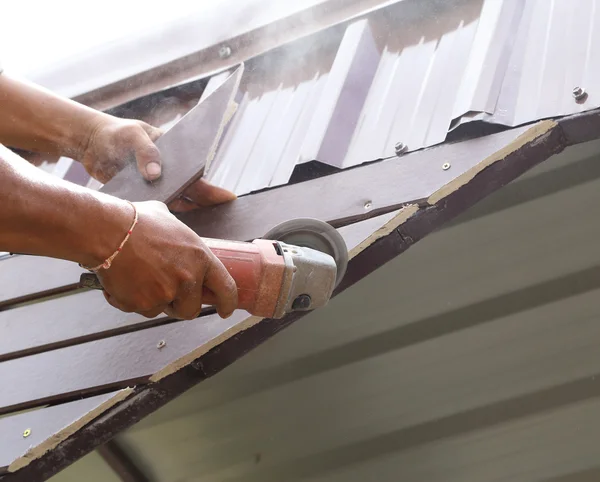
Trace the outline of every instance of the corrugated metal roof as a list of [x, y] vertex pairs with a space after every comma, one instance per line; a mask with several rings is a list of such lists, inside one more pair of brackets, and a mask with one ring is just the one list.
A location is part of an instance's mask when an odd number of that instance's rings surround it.
[[288, 75], [295, 67], [293, 44], [284, 56], [262, 59], [262, 73], [247, 82], [238, 112], [208, 176], [214, 182], [240, 194], [287, 183], [296, 164], [316, 160], [341, 168], [395, 155], [395, 143], [403, 142], [410, 151], [444, 142], [449, 131], [459, 124], [475, 120], [516, 126], [542, 118], [569, 114], [597, 107], [600, 97], [590, 90], [584, 103], [577, 103], [571, 94], [574, 86], [595, 86], [600, 80], [600, 61], [594, 36], [600, 35], [600, 17], [595, 0], [580, 1], [575, 9], [571, 0], [453, 0], [445, 2], [403, 2], [379, 11], [350, 25], [336, 43], [335, 31], [329, 44], [318, 49], [319, 55], [301, 59], [303, 75], [289, 81], [273, 82], [277, 77]]
[[[287, 183], [297, 165], [314, 160], [341, 168], [395, 155], [395, 145], [400, 141], [411, 151], [444, 142], [449, 131], [464, 123], [476, 121], [515, 126], [542, 118], [564, 115], [595, 108], [600, 105], [600, 97], [592, 88], [600, 82], [600, 13], [597, 0], [579, 0], [575, 8], [571, 0], [440, 0], [418, 1], [405, 0], [373, 12], [349, 25], [339, 25], [271, 51], [248, 62], [238, 99], [239, 107], [206, 176], [210, 181], [234, 191], [239, 195]], [[571, 95], [574, 86], [586, 88], [587, 98], [580, 104]], [[204, 97], [226, 77], [226, 72], [210, 78]], [[172, 99], [174, 112], [191, 108], [190, 100]], [[169, 121], [165, 128], [178, 117], [160, 114]]]
[[[491, 115], [483, 116], [483, 120], [509, 125], [517, 125], [543, 118], [576, 113], [600, 106], [600, 95], [595, 89], [600, 83], [600, 4], [595, 0], [526, 0], [516, 34], [508, 65], [502, 79], [502, 84], [495, 109]], [[572, 90], [576, 85], [587, 89], [588, 98], [582, 105], [574, 101]]]

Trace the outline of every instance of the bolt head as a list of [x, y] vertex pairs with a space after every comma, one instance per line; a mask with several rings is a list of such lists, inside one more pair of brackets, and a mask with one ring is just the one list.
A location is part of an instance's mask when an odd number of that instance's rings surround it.
[[157, 348], [160, 349], [164, 348], [166, 345], [166, 341], [164, 340], [160, 340], [157, 344]]
[[218, 54], [221, 59], [225, 59], [230, 57], [232, 53], [232, 49], [228, 45], [224, 45], [219, 49]]
[[26, 438], [30, 436], [31, 434], [31, 429], [27, 428], [29, 429], [24, 430], [23, 434], [23, 438]]
[[398, 142], [395, 146], [395, 154], [398, 156], [402, 155], [404, 153], [408, 150], [408, 146], [402, 142]]
[[572, 93], [573, 97], [578, 101], [583, 100], [587, 95], [586, 90], [579, 86], [577, 86], [573, 88]]

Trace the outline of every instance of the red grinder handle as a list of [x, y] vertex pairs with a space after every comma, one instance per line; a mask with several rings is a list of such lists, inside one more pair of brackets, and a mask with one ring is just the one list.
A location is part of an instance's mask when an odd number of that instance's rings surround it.
[[[247, 311], [253, 315], [263, 317], [273, 317], [280, 295], [285, 269], [284, 256], [277, 250], [279, 249], [274, 241], [258, 239], [251, 243], [203, 238], [203, 240], [215, 255], [223, 264], [235, 281], [238, 291], [238, 308]], [[81, 287], [96, 289], [104, 289], [95, 273], [85, 273], [81, 275], [80, 282]], [[203, 292], [203, 305], [213, 305], [217, 302], [215, 295], [205, 288]]]

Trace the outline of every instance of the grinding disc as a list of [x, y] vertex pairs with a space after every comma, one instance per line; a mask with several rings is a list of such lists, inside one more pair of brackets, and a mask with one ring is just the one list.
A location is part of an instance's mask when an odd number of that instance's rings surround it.
[[337, 267], [336, 286], [337, 286], [345, 274], [348, 262], [348, 251], [344, 240], [337, 230], [327, 223], [317, 219], [307, 218], [300, 218], [284, 222], [271, 229], [263, 238], [283, 242], [287, 244], [310, 248], [328, 254], [334, 258]]

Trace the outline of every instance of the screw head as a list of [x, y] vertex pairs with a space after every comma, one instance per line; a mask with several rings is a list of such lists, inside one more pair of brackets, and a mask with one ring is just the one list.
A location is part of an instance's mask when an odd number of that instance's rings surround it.
[[451, 164], [447, 162], [443, 164], [442, 167], [443, 170], [447, 170], [450, 169], [451, 165]]
[[573, 87], [572, 94], [576, 101], [579, 101], [584, 99], [587, 95], [585, 89], [579, 86]]
[[367, 201], [366, 203], [365, 201], [364, 208], [367, 210], [371, 209], [372, 205], [372, 202], [371, 201]]
[[398, 142], [395, 146], [395, 153], [398, 157], [399, 156], [403, 154], [408, 150], [408, 146], [402, 142]]
[[293, 302], [292, 305], [292, 309], [295, 310], [308, 310], [310, 307], [312, 301], [310, 296], [307, 294], [301, 294], [303, 295], [299, 295]]
[[24, 430], [23, 434], [23, 438], [26, 438], [30, 436], [31, 434], [31, 429], [27, 428], [29, 429]]
[[225, 59], [230, 57], [232, 54], [232, 49], [228, 45], [224, 45], [219, 49], [218, 54], [221, 59]]
[[164, 348], [166, 345], [166, 341], [164, 340], [160, 340], [157, 344], [157, 348], [160, 349]]

